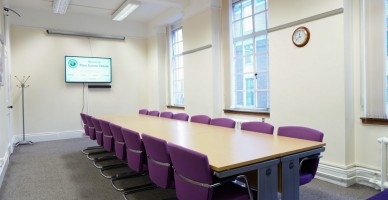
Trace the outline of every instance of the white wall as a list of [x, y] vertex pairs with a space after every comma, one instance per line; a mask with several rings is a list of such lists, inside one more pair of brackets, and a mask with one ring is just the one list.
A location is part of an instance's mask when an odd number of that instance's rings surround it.
[[[57, 132], [77, 130], [81, 129], [79, 116], [82, 106], [82, 83], [64, 83], [64, 55], [71, 55], [105, 57], [111, 57], [113, 66], [113, 79], [111, 89], [86, 89], [87, 97], [84, 111], [94, 115], [116, 113], [135, 113], [140, 108], [148, 106], [148, 102], [146, 89], [147, 85], [143, 83], [147, 76], [146, 72], [147, 64], [147, 41], [143, 39], [127, 39], [123, 41], [80, 37], [47, 35], [43, 29], [12, 26], [11, 34], [12, 56], [12, 75], [23, 76], [32, 76], [27, 83], [31, 86], [25, 90], [25, 106], [26, 134], [38, 134], [48, 132]], [[21, 90], [15, 87], [18, 83], [13, 78], [14, 120], [15, 134], [21, 134], [22, 130], [21, 119]]]

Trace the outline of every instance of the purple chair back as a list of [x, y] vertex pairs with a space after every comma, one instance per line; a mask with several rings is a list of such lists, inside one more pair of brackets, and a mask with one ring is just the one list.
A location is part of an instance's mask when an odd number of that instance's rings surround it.
[[159, 111], [155, 110], [151, 111], [149, 111], [148, 115], [152, 116], [156, 116], [159, 117], [159, 113], [160, 115]]
[[100, 123], [101, 129], [103, 133], [103, 146], [105, 150], [109, 152], [113, 152], [114, 150], [114, 139], [111, 132], [110, 126], [110, 122], [100, 119]]
[[124, 140], [126, 145], [126, 149], [128, 166], [133, 170], [137, 172], [142, 172], [143, 170], [144, 160], [145, 154], [144, 147], [141, 140], [140, 135], [139, 133], [131, 130], [130, 129], [122, 128], [122, 132]]
[[149, 175], [152, 181], [158, 186], [162, 188], [173, 188], [174, 186], [172, 179], [173, 175], [172, 165], [169, 153], [167, 149], [167, 142], [164, 140], [142, 133], [142, 139], [146, 152], [148, 159], [148, 167]]
[[115, 153], [116, 157], [120, 160], [125, 160], [126, 158], [126, 148], [121, 129], [122, 127], [113, 123], [110, 123], [110, 128], [114, 139], [114, 143]]
[[160, 113], [160, 117], [166, 118], [170, 118], [170, 120], [173, 116], [173, 113], [171, 112], [166, 111], [168, 112], [162, 112]]
[[[309, 140], [313, 141], [322, 142], [324, 134], [321, 132], [317, 130], [305, 127], [293, 126], [282, 126], [284, 127], [279, 127], [278, 132], [278, 136], [282, 136], [295, 138]], [[319, 158], [315, 158], [317, 159], [313, 159], [304, 161], [301, 167], [300, 172], [300, 185], [303, 185], [310, 182], [315, 176], [318, 166], [319, 162]]]
[[92, 118], [92, 116], [85, 114], [85, 118], [87, 122], [89, 128], [88, 129], [89, 136], [91, 140], [95, 140], [96, 139], [95, 136], [95, 130], [94, 125], [91, 118]]
[[94, 117], [91, 118], [95, 128], [95, 132], [96, 140], [98, 145], [103, 146], [103, 134], [100, 124], [99, 119], [98, 119]]
[[194, 115], [196, 116], [192, 116], [190, 120], [192, 122], [206, 124], [210, 124], [211, 118], [206, 115]]
[[83, 127], [84, 129], [85, 135], [89, 136], [89, 126], [88, 126], [86, 118], [84, 113], [80, 113], [81, 118], [83, 123]]
[[212, 191], [208, 188], [199, 186], [188, 182], [187, 179], [206, 184], [212, 184], [213, 181], [207, 156], [198, 152], [170, 143], [169, 142], [168, 148], [175, 171], [174, 176], [175, 180], [176, 194], [178, 199], [192, 200], [205, 199], [212, 199]]
[[272, 125], [264, 122], [243, 122], [241, 125], [241, 130], [244, 130], [257, 132], [269, 134], [273, 134], [274, 128]]
[[211, 120], [210, 125], [212, 125], [224, 127], [231, 128], [235, 128], [235, 126], [236, 122], [234, 120], [227, 118], [214, 118], [212, 119]]
[[278, 134], [279, 136], [283, 136], [295, 138], [309, 140], [313, 141], [322, 142], [323, 138], [323, 133], [317, 130], [305, 127], [295, 126], [282, 126], [284, 127], [279, 127], [278, 132]]
[[173, 114], [172, 119], [174, 119], [184, 121], [188, 121], [189, 117], [189, 115], [185, 113], [175, 113], [177, 114]]
[[148, 114], [148, 110], [146, 109], [140, 109], [138, 113], [140, 114], [147, 115]]

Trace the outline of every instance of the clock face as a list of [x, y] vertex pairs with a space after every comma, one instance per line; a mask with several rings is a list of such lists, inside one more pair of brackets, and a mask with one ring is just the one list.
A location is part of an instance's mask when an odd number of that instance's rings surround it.
[[310, 35], [308, 34], [310, 34], [308, 29], [304, 27], [298, 27], [294, 32], [292, 36], [292, 40], [295, 45], [299, 47], [305, 46], [308, 43]]

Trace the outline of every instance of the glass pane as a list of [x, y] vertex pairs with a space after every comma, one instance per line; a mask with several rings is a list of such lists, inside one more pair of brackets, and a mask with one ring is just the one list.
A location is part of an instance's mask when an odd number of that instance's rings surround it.
[[243, 90], [244, 88], [243, 75], [241, 74], [237, 75], [236, 76], [236, 90]]
[[268, 73], [266, 72], [262, 73], [258, 73], [257, 76], [257, 87], [259, 90], [263, 89], [265, 89], [263, 90], [268, 89]]
[[257, 92], [257, 104], [258, 108], [260, 108], [267, 109], [268, 107], [268, 92], [264, 91], [259, 91], [261, 92]]
[[184, 103], [184, 98], [183, 93], [175, 93], [174, 95], [173, 104], [178, 105], [183, 105]]
[[235, 48], [235, 55], [236, 57], [240, 57], [244, 54], [241, 53], [243, 53], [242, 42], [237, 42], [234, 44], [235, 46], [234, 50]]
[[266, 20], [266, 12], [265, 12], [255, 15], [255, 32], [256, 32], [260, 31], [265, 30], [267, 29]]
[[175, 57], [176, 62], [175, 63], [175, 68], [182, 68], [183, 66], [183, 56], [179, 56]]
[[244, 46], [243, 50], [243, 54], [244, 56], [251, 55], [252, 55], [253, 51], [253, 42], [252, 38], [251, 38], [244, 40], [243, 45]]
[[252, 17], [248, 17], [248, 18], [243, 19], [242, 26], [243, 24], [243, 35], [251, 34], [253, 31], [253, 26]]
[[177, 54], [181, 54], [183, 51], [183, 42], [179, 42], [178, 44], [177, 42]]
[[245, 98], [246, 102], [246, 106], [249, 107], [253, 107], [254, 105], [254, 91], [247, 91], [245, 94], [246, 100]]
[[177, 41], [182, 41], [183, 40], [182, 33], [182, 29], [179, 29], [177, 32]]
[[173, 72], [174, 76], [173, 79], [174, 81], [178, 80], [179, 73], [179, 69], [174, 69]]
[[266, 8], [265, 0], [254, 0], [254, 13], [257, 13], [265, 10]]
[[243, 65], [243, 61], [242, 57], [236, 57], [235, 60], [235, 73], [240, 74], [244, 73]]
[[239, 21], [235, 21], [237, 22], [234, 22], [233, 27], [233, 31], [234, 35], [232, 36], [236, 37], [240, 37], [242, 34], [242, 25], [241, 23], [243, 22]]
[[242, 3], [242, 15], [243, 19], [245, 17], [251, 16], [252, 14], [252, 7], [251, 0], [244, 0]]
[[249, 56], [246, 56], [243, 58], [244, 72], [245, 73], [253, 72], [254, 70], [253, 59], [253, 55]]
[[262, 35], [255, 38], [256, 53], [258, 54], [263, 53], [267, 53], [268, 49], [267, 51], [267, 39], [266, 35]]
[[176, 80], [183, 80], [184, 78], [184, 69], [183, 68], [179, 68], [178, 73], [178, 79]]
[[246, 90], [254, 90], [254, 78], [252, 77], [248, 78], [246, 78], [245, 81], [245, 86]]
[[233, 9], [232, 7], [233, 11], [233, 19], [234, 21], [237, 20], [241, 19], [241, 3], [236, 3], [234, 4], [233, 5]]
[[257, 71], [268, 71], [268, 65], [269, 67], [268, 60], [268, 54], [260, 54], [256, 56], [256, 61]]
[[243, 107], [244, 105], [244, 99], [243, 92], [241, 91], [237, 91], [236, 94], [236, 107]]
[[176, 84], [176, 90], [173, 92], [182, 93], [183, 93], [183, 81], [177, 81]]

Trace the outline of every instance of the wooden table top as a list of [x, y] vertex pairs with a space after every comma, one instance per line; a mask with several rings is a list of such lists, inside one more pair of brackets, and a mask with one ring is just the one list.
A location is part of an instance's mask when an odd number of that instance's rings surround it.
[[273, 159], [292, 154], [325, 146], [325, 143], [279, 136], [247, 131], [189, 122], [163, 118], [136, 114], [133, 115], [96, 116], [99, 118], [121, 126], [141, 133], [145, 133], [167, 141], [202, 153], [208, 156], [211, 169], [218, 172], [243, 166]]

